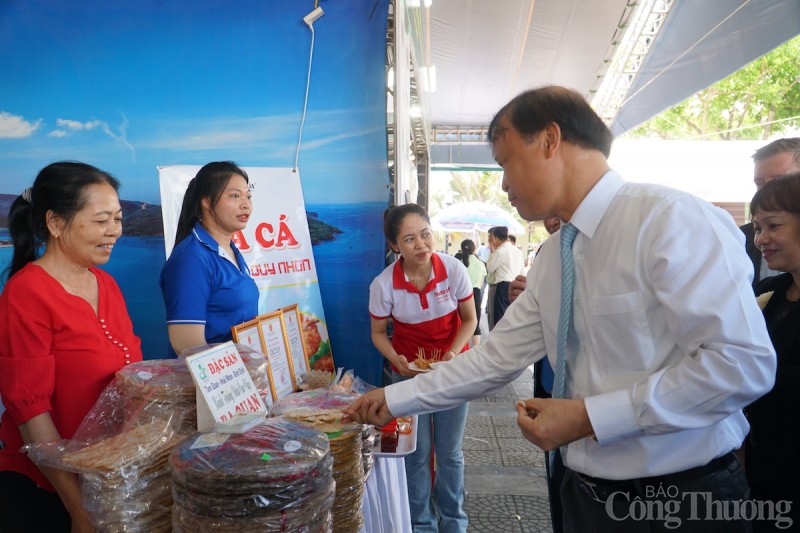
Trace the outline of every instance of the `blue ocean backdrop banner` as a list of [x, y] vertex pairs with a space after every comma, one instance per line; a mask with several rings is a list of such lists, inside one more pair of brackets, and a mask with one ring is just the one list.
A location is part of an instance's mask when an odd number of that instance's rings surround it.
[[[52, 161], [82, 160], [109, 172], [122, 181], [124, 234], [115, 247], [110, 261], [105, 267], [119, 283], [147, 358], [165, 358], [167, 342], [164, 307], [157, 281], [165, 259], [157, 166], [231, 160], [242, 166], [299, 167], [309, 220], [341, 232], [320, 231], [313, 248], [332, 348], [337, 366], [352, 368], [367, 381], [380, 384], [382, 360], [371, 344], [368, 308], [368, 284], [384, 267], [382, 216], [389, 197], [386, 145], [385, 55], [387, 0], [339, 0], [320, 3], [326, 13], [314, 23], [314, 36], [302, 19], [314, 6], [314, 2], [196, 0], [192, 1], [126, 0], [111, 3], [94, 0], [5, 0], [0, 15], [0, 95], [0, 268], [6, 268], [13, 250], [8, 246], [7, 214], [11, 201], [32, 183], [38, 171]], [[300, 123], [305, 125], [298, 153]]]

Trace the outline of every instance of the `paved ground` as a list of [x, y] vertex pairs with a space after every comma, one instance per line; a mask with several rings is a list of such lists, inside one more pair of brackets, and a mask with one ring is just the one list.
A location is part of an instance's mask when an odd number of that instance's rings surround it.
[[499, 394], [470, 402], [468, 419], [464, 439], [466, 500], [465, 509], [469, 517], [469, 533], [500, 532], [504, 533], [551, 532], [543, 453], [540, 449], [523, 438], [516, 422], [516, 413], [513, 407], [515, 400], [531, 397], [532, 374], [527, 370], [519, 379], [504, 388]]
[[[508, 385], [498, 394], [470, 402], [468, 418], [463, 444], [465, 459], [465, 483], [467, 491], [466, 511], [469, 517], [469, 533], [506, 533], [551, 532], [547, 490], [545, 478], [544, 457], [542, 450], [523, 438], [516, 421], [514, 402], [518, 399], [526, 399], [532, 397], [532, 372], [528, 370], [514, 382]], [[483, 316], [481, 326], [486, 339], [488, 327]]]

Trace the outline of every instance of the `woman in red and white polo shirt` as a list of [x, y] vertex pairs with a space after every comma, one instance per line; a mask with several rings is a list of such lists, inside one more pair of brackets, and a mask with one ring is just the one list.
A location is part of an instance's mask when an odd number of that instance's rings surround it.
[[[371, 338], [375, 346], [390, 363], [395, 382], [410, 378], [420, 373], [409, 366], [423, 349], [426, 359], [450, 360], [466, 350], [477, 323], [472, 287], [465, 266], [454, 257], [434, 252], [429, 217], [423, 208], [414, 203], [390, 208], [385, 215], [384, 232], [393, 249], [402, 256], [375, 278], [370, 287]], [[467, 531], [467, 517], [463, 510], [464, 491], [462, 442], [467, 410], [467, 403], [455, 408], [419, 416], [417, 450], [405, 458], [412, 523], [415, 533], [439, 532], [431, 496], [431, 479], [430, 462], [432, 450], [436, 455], [437, 474], [434, 488], [442, 532], [458, 533]], [[387, 329], [389, 316], [393, 319], [393, 338], [389, 339]]]

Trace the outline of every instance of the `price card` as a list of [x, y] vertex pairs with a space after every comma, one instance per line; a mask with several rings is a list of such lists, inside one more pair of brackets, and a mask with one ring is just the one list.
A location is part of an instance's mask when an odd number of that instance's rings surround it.
[[198, 427], [199, 431], [211, 431], [217, 422], [227, 422], [238, 412], [252, 412], [267, 411], [234, 343], [229, 342], [215, 346], [186, 358], [186, 362], [196, 386]]

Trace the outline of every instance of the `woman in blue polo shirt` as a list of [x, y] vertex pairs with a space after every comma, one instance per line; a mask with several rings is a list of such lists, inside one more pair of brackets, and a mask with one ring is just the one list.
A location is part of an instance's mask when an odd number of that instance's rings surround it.
[[211, 162], [202, 167], [190, 183], [185, 194], [179, 219], [174, 248], [161, 273], [160, 284], [166, 307], [167, 323], [171, 348], [177, 355], [187, 348], [232, 340], [231, 327], [251, 319], [257, 315], [259, 292], [247, 265], [232, 239], [234, 233], [245, 228], [253, 210], [248, 175], [233, 162]]

